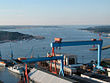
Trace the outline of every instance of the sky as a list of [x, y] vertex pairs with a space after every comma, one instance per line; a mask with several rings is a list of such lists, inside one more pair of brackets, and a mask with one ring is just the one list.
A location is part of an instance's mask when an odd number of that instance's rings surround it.
[[110, 25], [110, 0], [0, 0], [0, 25], [92, 25], [96, 24], [103, 25]]

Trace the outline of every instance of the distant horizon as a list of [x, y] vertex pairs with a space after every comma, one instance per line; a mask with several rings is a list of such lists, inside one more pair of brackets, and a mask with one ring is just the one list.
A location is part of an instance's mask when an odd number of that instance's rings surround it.
[[4, 24], [6, 25], [0, 25], [1, 26], [89, 26], [89, 25], [93, 26], [91, 25], [96, 26], [110, 26], [110, 24], [79, 24], [67, 25], [68, 24], [64, 25], [43, 25], [45, 24], [39, 25], [35, 24], [31, 25], [26, 24], [28, 25], [25, 24], [23, 25], [18, 24], [20, 25], [9, 24], [11, 25]]

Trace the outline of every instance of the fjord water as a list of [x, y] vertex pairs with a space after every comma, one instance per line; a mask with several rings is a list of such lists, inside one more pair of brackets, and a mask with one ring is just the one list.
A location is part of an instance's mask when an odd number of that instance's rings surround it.
[[[2, 43], [0, 44], [0, 48], [2, 56], [5, 59], [9, 59], [11, 54], [10, 43], [12, 48], [14, 54], [14, 58], [23, 57], [30, 57], [31, 55], [31, 50], [33, 46], [33, 56], [36, 57], [46, 56], [46, 53], [51, 51], [50, 43], [53, 42], [55, 37], [59, 37], [63, 38], [63, 41], [75, 41], [88, 40], [92, 40], [90, 39], [94, 38], [98, 39], [99, 37], [97, 33], [91, 33], [87, 31], [77, 30], [80, 28], [86, 28], [91, 26], [77, 26], [73, 25], [75, 26], [33, 26], [28, 26], [24, 28], [22, 25], [22, 27], [16, 26], [16, 28], [5, 28], [0, 29], [1, 30], [13, 32], [18, 32], [26, 34], [28, 34], [36, 36], [43, 36], [46, 38], [42, 40], [34, 40], [36, 39], [28, 40], [16, 41], [12, 42]], [[90, 48], [92, 48], [91, 44], [86, 46], [75, 46], [65, 47], [61, 47], [61, 49], [57, 50], [54, 51], [56, 52], [65, 53], [74, 54], [72, 55], [77, 55], [78, 63], [87, 63], [91, 61], [92, 60], [96, 60], [97, 58], [97, 51], [89, 51]], [[102, 58], [110, 58], [110, 49], [107, 49], [102, 51]], [[8, 74], [4, 73], [1, 74], [2, 71], [0, 71], [0, 80], [6, 81], [7, 80], [6, 77], [4, 77]], [[109, 44], [110, 39], [107, 39], [102, 37], [103, 41], [104, 41], [103, 45], [109, 45], [110, 43]], [[17, 78], [12, 80], [12, 81], [14, 80], [16, 81], [20, 78], [16, 77], [14, 78]], [[6, 80], [2, 80], [5, 78]], [[2, 79], [1, 77], [2, 75]], [[11, 78], [10, 76], [9, 78]]]

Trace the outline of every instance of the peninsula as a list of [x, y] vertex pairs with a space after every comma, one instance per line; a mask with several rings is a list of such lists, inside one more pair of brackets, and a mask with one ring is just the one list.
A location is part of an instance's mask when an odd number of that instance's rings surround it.
[[[109, 33], [110, 35], [110, 25], [108, 26], [99, 26], [91, 27], [80, 29], [81, 30], [85, 30], [95, 33], [105, 33], [107, 35], [102, 35], [106, 38], [110, 38]], [[109, 49], [110, 47], [110, 45], [109, 45], [102, 47], [102, 50]], [[98, 48], [92, 48], [89, 50], [94, 51], [98, 50]]]
[[45, 39], [45, 37], [41, 36], [34, 36], [27, 34], [25, 34], [17, 32], [12, 32], [4, 31], [0, 31], [0, 43], [2, 43], [10, 41], [14, 41], [25, 40], [30, 39], [28, 40], [33, 39], [39, 39], [37, 40], [41, 39]]
[[106, 25], [108, 26], [98, 26], [85, 28], [79, 29], [81, 30], [85, 30], [96, 33], [105, 33], [109, 34], [110, 32], [110, 25]]

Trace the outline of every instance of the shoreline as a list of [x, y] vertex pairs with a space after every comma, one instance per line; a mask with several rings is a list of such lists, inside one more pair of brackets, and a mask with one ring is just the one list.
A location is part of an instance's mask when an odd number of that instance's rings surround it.
[[12, 32], [4, 31], [0, 31], [0, 43], [4, 43], [14, 41], [28, 40], [36, 39], [37, 40], [45, 39], [45, 37], [43, 36], [35, 36], [27, 34], [25, 34], [17, 32]]
[[90, 32], [97, 33], [102, 33], [109, 34], [110, 32], [110, 26], [93, 26], [95, 27], [82, 28], [78, 29], [81, 30], [86, 30]]

